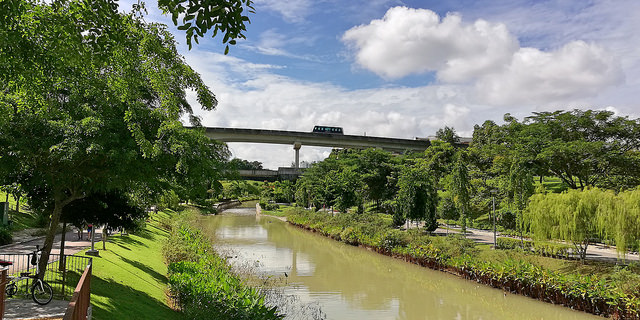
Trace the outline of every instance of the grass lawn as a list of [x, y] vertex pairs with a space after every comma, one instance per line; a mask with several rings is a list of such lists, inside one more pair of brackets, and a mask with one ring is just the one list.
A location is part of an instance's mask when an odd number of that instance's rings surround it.
[[288, 209], [293, 207], [294, 206], [284, 205], [280, 205], [280, 206], [278, 209], [274, 210], [262, 210], [262, 214], [264, 215], [268, 215], [282, 217], [286, 217], [286, 212]]
[[[100, 257], [94, 258], [93, 263], [92, 292], [93, 318], [98, 320], [123, 319], [180, 319], [181, 315], [168, 307], [165, 293], [167, 268], [163, 261], [161, 253], [162, 243], [168, 233], [158, 227], [158, 219], [167, 215], [163, 213], [154, 215], [143, 231], [135, 235], [121, 236], [113, 236], [109, 238], [106, 251], [100, 249]], [[103, 244], [97, 243], [96, 248], [101, 249]]]

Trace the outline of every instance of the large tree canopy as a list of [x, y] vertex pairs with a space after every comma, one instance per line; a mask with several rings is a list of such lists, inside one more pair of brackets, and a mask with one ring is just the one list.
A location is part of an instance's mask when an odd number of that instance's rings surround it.
[[195, 89], [198, 101], [205, 110], [212, 110], [216, 105], [216, 99], [200, 78], [177, 53], [172, 35], [162, 25], [145, 23], [136, 15], [119, 13], [112, 0], [84, 1], [63, 0], [44, 3], [33, 1], [3, 1], [0, 16], [0, 171], [0, 180], [19, 183], [28, 196], [49, 195], [53, 205], [49, 232], [46, 239], [42, 261], [46, 262], [63, 207], [90, 194], [115, 190], [129, 190], [133, 187], [155, 190], [174, 182], [195, 183], [200, 179], [215, 175], [218, 163], [226, 156], [226, 148], [212, 144], [201, 131], [184, 129], [179, 119], [185, 114], [192, 114], [186, 99], [186, 89]]
[[539, 176], [554, 176], [559, 178], [571, 189], [581, 189], [591, 186], [619, 189], [631, 188], [640, 184], [640, 120], [616, 116], [610, 111], [575, 110], [535, 113], [521, 122], [507, 114], [505, 118], [506, 124], [498, 126], [492, 123], [486, 123], [481, 127], [475, 126], [473, 147], [480, 150], [491, 158], [500, 174], [506, 175], [515, 162], [527, 166], [532, 173]]

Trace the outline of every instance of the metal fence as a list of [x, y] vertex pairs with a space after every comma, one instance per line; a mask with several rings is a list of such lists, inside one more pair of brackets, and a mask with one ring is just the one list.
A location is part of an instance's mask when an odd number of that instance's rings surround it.
[[[51, 285], [54, 293], [54, 298], [65, 300], [71, 299], [75, 289], [86, 267], [92, 262], [92, 258], [83, 256], [51, 254], [47, 266], [44, 280]], [[26, 254], [6, 254], [0, 253], [0, 260], [10, 261], [14, 264], [8, 266], [8, 273], [9, 277], [18, 276], [22, 273], [29, 272], [33, 275], [36, 271], [36, 266], [30, 263], [34, 253]], [[17, 282], [18, 290], [17, 295], [28, 295], [31, 283], [31, 279], [27, 279]]]

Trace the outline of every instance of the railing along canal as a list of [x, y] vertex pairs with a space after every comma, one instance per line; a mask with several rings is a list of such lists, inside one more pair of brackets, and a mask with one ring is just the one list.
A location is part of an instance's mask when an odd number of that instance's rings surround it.
[[[88, 257], [69, 255], [51, 254], [47, 266], [44, 280], [52, 286], [54, 299], [67, 300], [71, 298], [78, 283], [86, 267], [91, 265], [92, 258]], [[36, 268], [30, 263], [33, 253], [27, 254], [6, 254], [0, 253], [0, 260], [10, 261], [14, 263], [9, 266], [7, 272], [8, 276], [15, 276], [22, 272], [30, 272], [35, 275]], [[17, 296], [22, 295], [28, 295], [30, 281], [20, 281]]]

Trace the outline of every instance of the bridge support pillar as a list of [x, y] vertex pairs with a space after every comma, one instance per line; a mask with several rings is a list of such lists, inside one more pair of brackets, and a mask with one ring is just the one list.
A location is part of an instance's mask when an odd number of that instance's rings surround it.
[[301, 147], [301, 143], [299, 142], [295, 142], [293, 146], [295, 153], [295, 168], [298, 169], [299, 169], [299, 151]]

